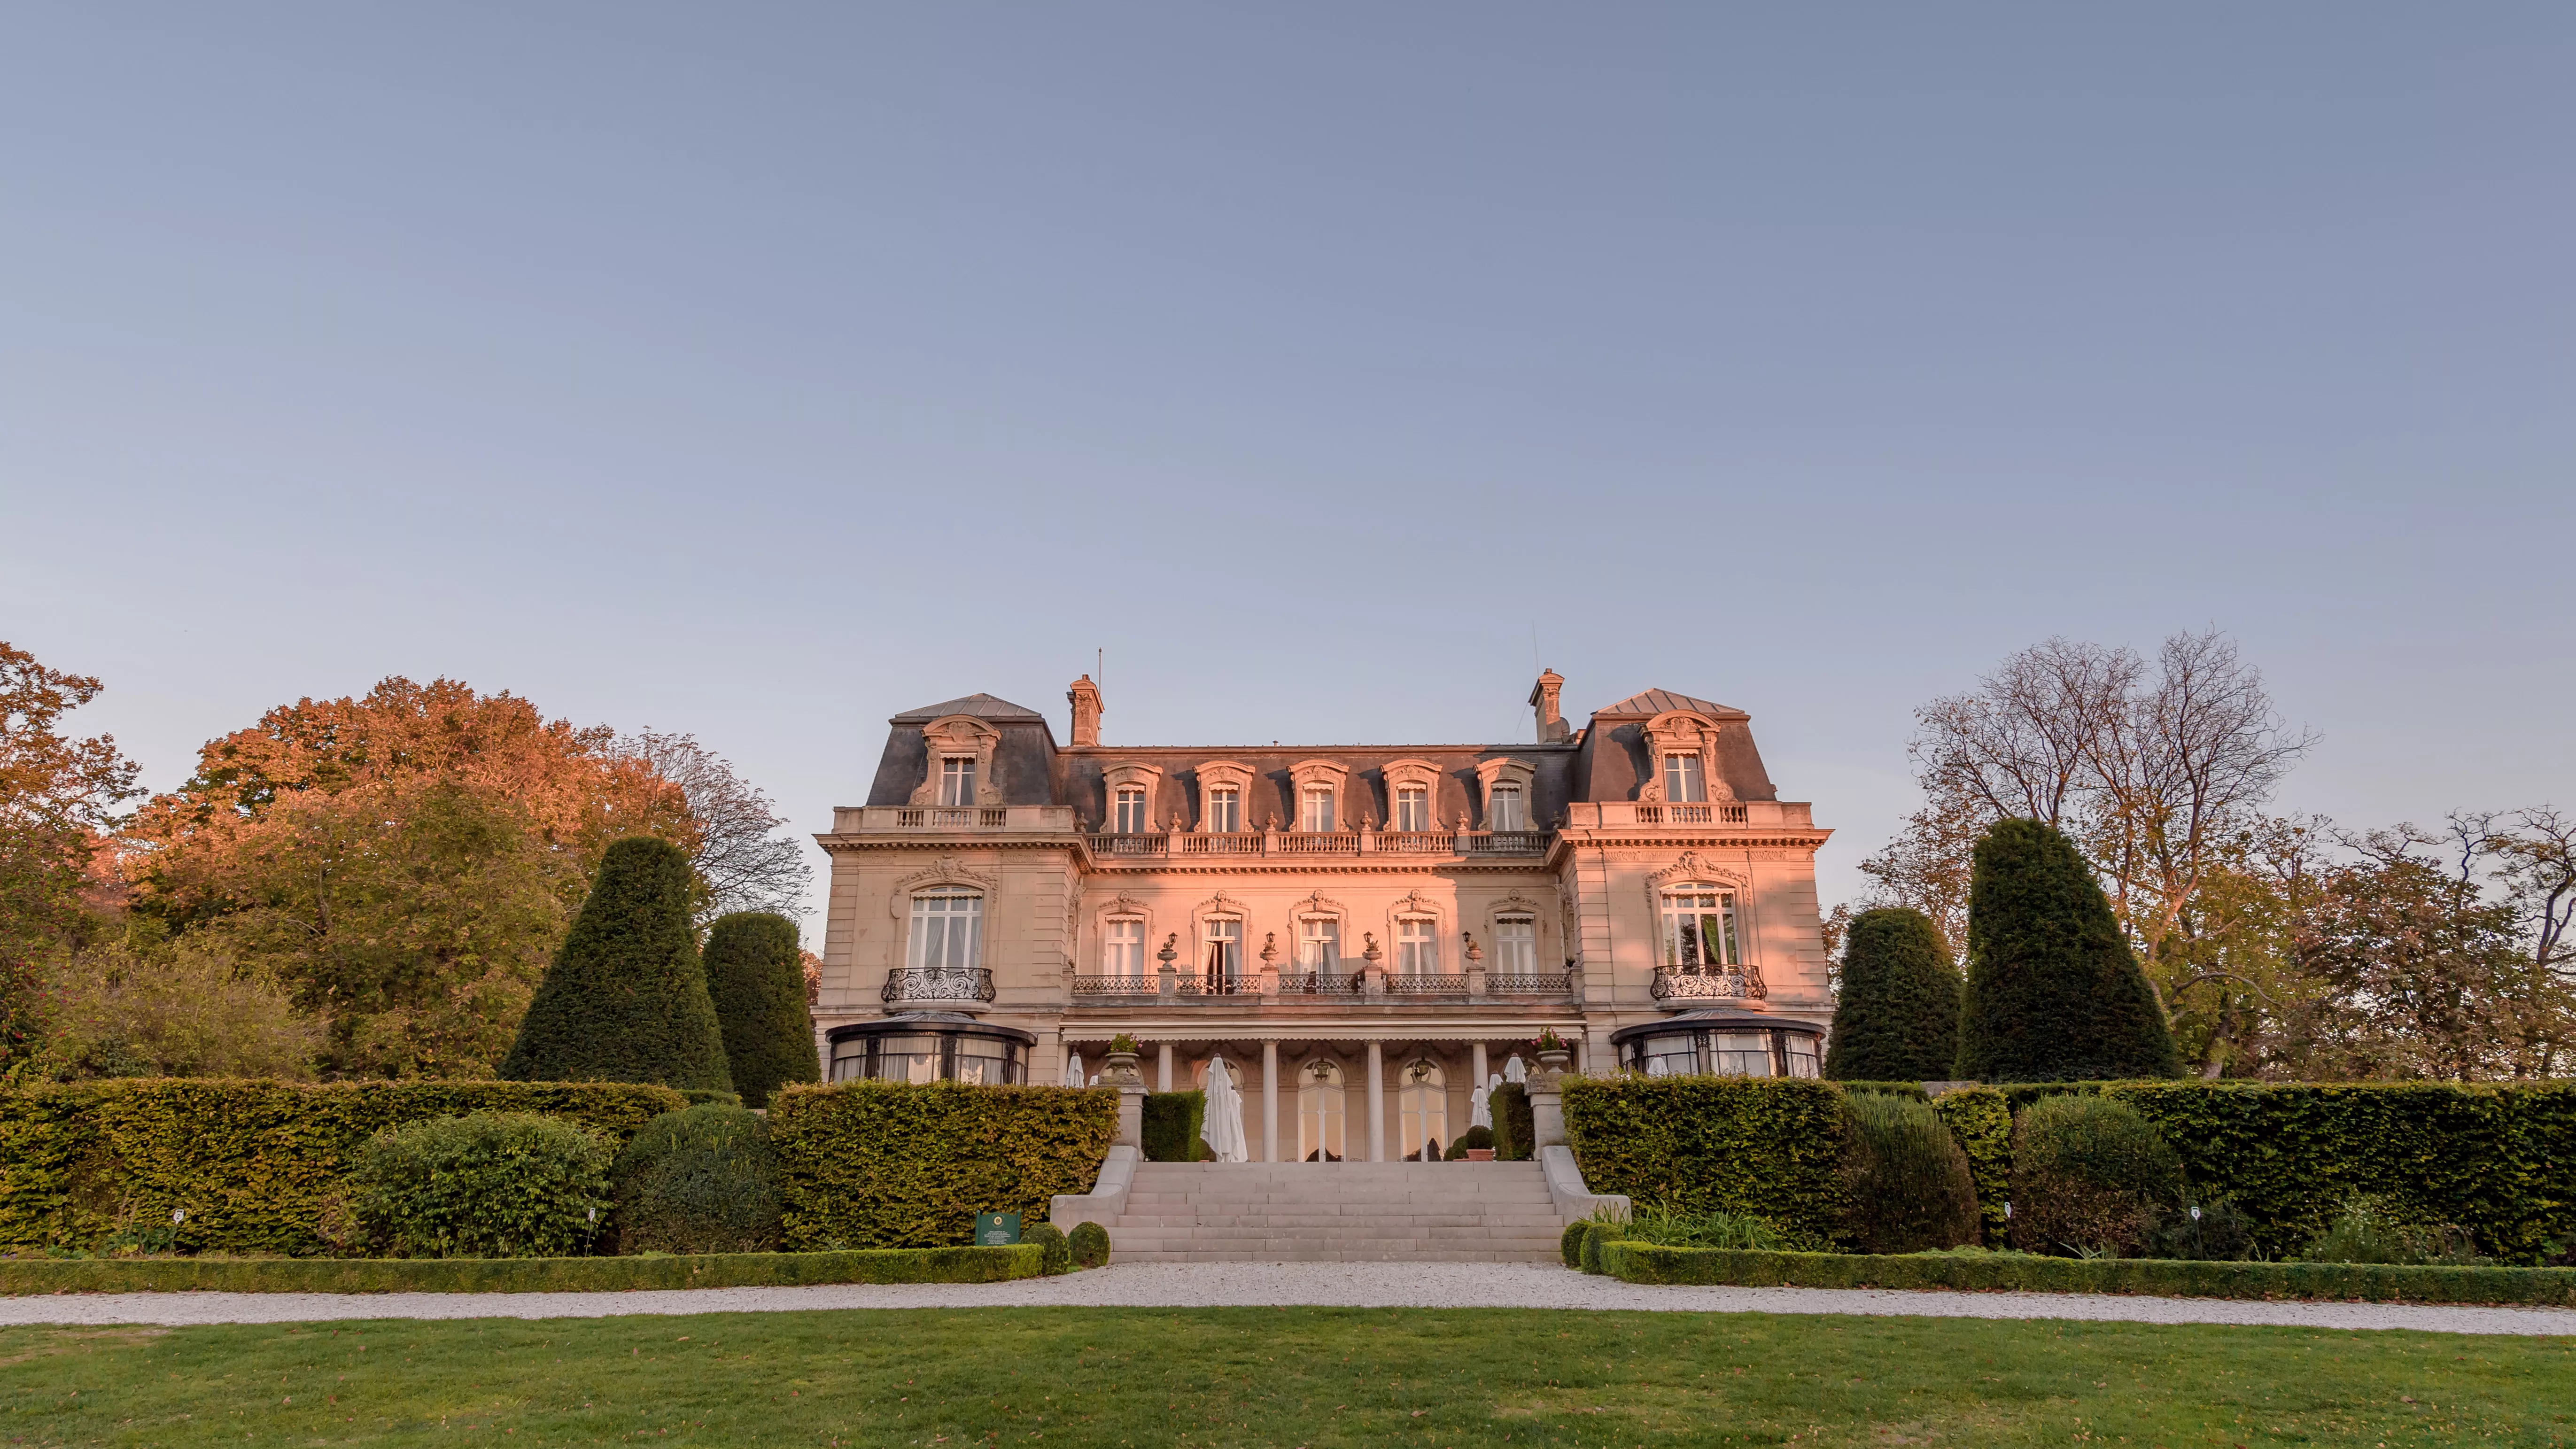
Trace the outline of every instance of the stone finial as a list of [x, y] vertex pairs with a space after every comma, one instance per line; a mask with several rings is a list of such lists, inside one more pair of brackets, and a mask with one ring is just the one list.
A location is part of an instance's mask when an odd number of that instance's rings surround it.
[[1099, 745], [1099, 722], [1103, 709], [1100, 689], [1085, 673], [1069, 687], [1067, 698], [1072, 707], [1071, 745], [1078, 747]]
[[1560, 694], [1565, 679], [1551, 670], [1543, 670], [1534, 685], [1528, 703], [1534, 707], [1538, 742], [1544, 743], [1562, 742], [1568, 738], [1570, 732], [1560, 712]]

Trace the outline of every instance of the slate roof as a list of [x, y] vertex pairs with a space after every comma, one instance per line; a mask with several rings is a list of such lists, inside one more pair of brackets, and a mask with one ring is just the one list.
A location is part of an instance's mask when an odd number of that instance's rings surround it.
[[1042, 721], [1042, 715], [1021, 706], [981, 692], [907, 711], [892, 717], [889, 723], [923, 723], [946, 716], [963, 715], [989, 720]]
[[1744, 712], [1724, 705], [1660, 689], [1650, 689], [1598, 710], [1596, 714], [1607, 716], [1652, 716], [1675, 710], [1685, 710], [1713, 716], [1743, 716]]

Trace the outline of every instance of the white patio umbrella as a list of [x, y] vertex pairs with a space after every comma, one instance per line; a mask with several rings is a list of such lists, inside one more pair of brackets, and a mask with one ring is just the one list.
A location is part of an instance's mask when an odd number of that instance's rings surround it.
[[1659, 1056], [1648, 1058], [1646, 1073], [1649, 1077], [1661, 1077], [1669, 1074], [1669, 1067], [1666, 1058]]
[[1202, 1135], [1218, 1162], [1241, 1163], [1248, 1161], [1248, 1146], [1245, 1132], [1241, 1096], [1222, 1057], [1216, 1055], [1209, 1063], [1205, 1093], [1205, 1108]]
[[1527, 1068], [1520, 1057], [1515, 1053], [1508, 1058], [1503, 1074], [1505, 1081], [1517, 1084], [1525, 1083], [1527, 1078]]
[[1063, 1085], [1078, 1088], [1085, 1085], [1085, 1075], [1083, 1062], [1078, 1052], [1069, 1054], [1063, 1077]]
[[[1490, 1129], [1493, 1123], [1490, 1107], [1490, 1084], [1478, 1083], [1470, 1090], [1470, 1127], [1483, 1127]], [[1494, 1082], [1499, 1082], [1500, 1078], [1496, 1077]]]

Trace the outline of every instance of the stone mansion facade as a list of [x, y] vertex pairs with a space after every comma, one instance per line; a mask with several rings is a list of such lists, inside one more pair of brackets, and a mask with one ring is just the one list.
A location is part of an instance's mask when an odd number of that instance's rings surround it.
[[1469, 1089], [1551, 1029], [1576, 1051], [1578, 1068], [1814, 1075], [1831, 1010], [1812, 869], [1824, 840], [1807, 804], [1780, 801], [1741, 710], [1655, 689], [1618, 701], [1571, 729], [1558, 709], [1562, 678], [1547, 671], [1531, 691], [1536, 740], [1522, 744], [1303, 748], [1104, 745], [1101, 692], [1087, 676], [1072, 684], [1069, 743], [1038, 713], [980, 693], [894, 716], [867, 804], [839, 808], [823, 844], [832, 870], [818, 1021], [831, 1078], [1060, 1083], [1073, 1053], [1094, 1072], [1114, 1035], [1136, 1038], [1150, 1087], [1196, 1088], [1219, 1056], [1243, 1092], [1252, 1160], [1399, 1160], [1466, 1129]]

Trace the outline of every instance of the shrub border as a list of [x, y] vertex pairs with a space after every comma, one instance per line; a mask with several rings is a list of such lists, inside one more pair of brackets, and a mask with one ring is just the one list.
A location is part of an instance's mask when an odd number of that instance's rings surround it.
[[1645, 1284], [2101, 1293], [2239, 1299], [2308, 1299], [2386, 1302], [2576, 1306], [2576, 1269], [2412, 1266], [2277, 1262], [2199, 1262], [2028, 1257], [1787, 1253], [1666, 1246], [1623, 1240], [1602, 1245], [1603, 1269], [1622, 1281]]
[[249, 1258], [0, 1259], [0, 1295], [178, 1291], [345, 1293], [436, 1292], [589, 1292], [756, 1286], [993, 1282], [1041, 1276], [1045, 1248], [1035, 1242], [1012, 1245], [805, 1252], [534, 1259], [262, 1259]]

